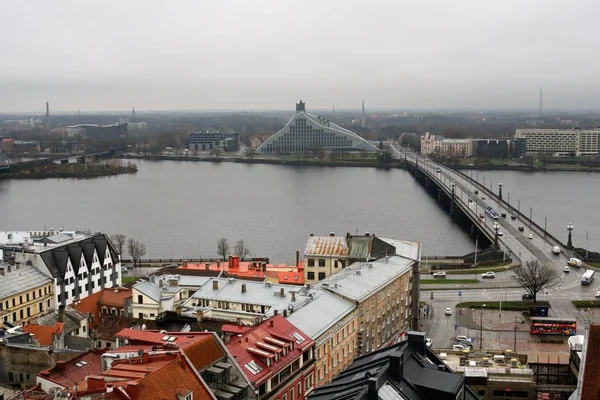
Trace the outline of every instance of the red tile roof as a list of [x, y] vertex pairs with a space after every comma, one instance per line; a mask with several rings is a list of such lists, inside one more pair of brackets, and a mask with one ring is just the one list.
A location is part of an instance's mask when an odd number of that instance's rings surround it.
[[313, 341], [284, 317], [280, 315], [276, 315], [253, 328], [227, 344], [227, 348], [235, 358], [248, 379], [258, 386], [290, 363], [313, 345]]
[[188, 357], [191, 362], [198, 370], [202, 370], [227, 355], [224, 349], [220, 347], [215, 335], [211, 334], [210, 336], [206, 336], [201, 340], [188, 346], [183, 350], [184, 354]]
[[590, 325], [587, 340], [587, 353], [585, 356], [585, 367], [581, 392], [581, 399], [583, 400], [600, 399], [600, 346], [597, 344], [600, 343], [600, 325]]
[[75, 384], [84, 380], [89, 375], [98, 375], [102, 372], [101, 363], [101, 357], [104, 351], [90, 351], [67, 362], [59, 360], [54, 368], [40, 372], [38, 376], [56, 383], [58, 385], [68, 388], [73, 388]]
[[108, 289], [104, 289], [100, 292], [101, 295], [98, 301], [99, 305], [105, 305], [109, 307], [115, 307], [119, 309], [124, 308], [124, 304], [126, 299], [132, 297], [132, 289], [128, 288], [112, 288]]
[[[171, 332], [161, 333], [160, 331], [138, 330], [126, 328], [117, 333], [116, 337], [129, 340], [131, 344], [145, 344], [162, 345], [170, 343], [175, 345], [179, 348], [183, 349], [194, 343], [200, 341], [206, 337], [213, 334], [209, 332]], [[166, 338], [174, 338], [173, 340], [169, 340]]]
[[[267, 278], [267, 277], [278, 278], [280, 273], [284, 272], [290, 275], [293, 273], [298, 275], [304, 282], [304, 265], [300, 259], [298, 266], [282, 264], [277, 265], [273, 264], [266, 264], [266, 269], [264, 272], [260, 266], [261, 262], [248, 262], [240, 261], [234, 256], [230, 256], [229, 261], [216, 263], [208, 263], [208, 270], [213, 271], [225, 271], [230, 276], [248, 277]], [[206, 263], [200, 264], [186, 263], [176, 269], [181, 270], [207, 270]], [[292, 276], [290, 281], [280, 281], [280, 283], [301, 284], [296, 282]]]
[[304, 273], [301, 271], [298, 272], [278, 272], [278, 283], [283, 284], [285, 284], [304, 285], [305, 281], [304, 277]]
[[65, 323], [58, 322], [54, 325], [41, 325], [34, 323], [30, 323], [22, 327], [24, 332], [34, 334], [34, 338], [39, 340], [41, 346], [48, 346], [53, 344], [53, 334], [59, 335], [63, 333]]
[[223, 324], [220, 331], [224, 332], [238, 334], [242, 334], [250, 330], [251, 328], [249, 327], [230, 324]]

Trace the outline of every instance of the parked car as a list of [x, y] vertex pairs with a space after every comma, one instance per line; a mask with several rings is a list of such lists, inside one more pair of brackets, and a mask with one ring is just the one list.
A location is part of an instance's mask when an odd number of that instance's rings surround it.
[[569, 273], [570, 271], [570, 267], [568, 266], [564, 266], [563, 270], [565, 273]]
[[445, 315], [452, 315], [452, 309], [450, 308], [445, 308]]
[[472, 349], [474, 344], [467, 340], [468, 341], [461, 341], [454, 344], [457, 344], [462, 345], [470, 349]]
[[430, 338], [426, 338], [426, 346], [430, 348], [432, 346], [433, 340]]
[[534, 237], [535, 236], [531, 233], [529, 233], [527, 237], [529, 238], [527, 239], [533, 239]]
[[507, 214], [505, 213], [501, 213], [501, 217], [506, 218], [507, 216]]
[[489, 272], [486, 272], [482, 274], [482, 278], [495, 278], [495, 273], [491, 271], [487, 271]]
[[457, 336], [456, 336], [455, 340], [458, 342], [462, 341], [466, 341], [470, 340], [466, 337], [468, 336], [459, 335]]
[[522, 296], [522, 300], [533, 300], [534, 297], [533, 296], [531, 293], [524, 293]]
[[461, 351], [468, 350], [470, 349], [466, 346], [461, 344], [455, 344], [452, 346], [452, 350], [459, 350]]
[[440, 272], [436, 272], [433, 274], [433, 278], [446, 278], [446, 273], [443, 271], [438, 271]]

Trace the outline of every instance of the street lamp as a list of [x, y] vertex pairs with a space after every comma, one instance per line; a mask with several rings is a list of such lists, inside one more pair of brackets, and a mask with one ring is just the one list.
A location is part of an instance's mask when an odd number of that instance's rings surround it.
[[467, 336], [469, 339], [470, 341], [470, 323], [474, 314], [475, 310], [474, 308], [470, 308], [471, 314], [470, 318], [467, 321]]
[[496, 221], [493, 226], [494, 232], [495, 232], [494, 241], [494, 246], [497, 250], [498, 246], [498, 235], [500, 227], [500, 226]]
[[567, 225], [568, 235], [567, 247], [570, 251], [571, 250], [573, 249], [572, 240], [572, 232], [574, 228], [570, 221], [568, 227]]
[[485, 304], [484, 303], [481, 307], [480, 312], [480, 350], [482, 350], [483, 344], [482, 338], [483, 326], [483, 308], [487, 305]]
[[498, 183], [499, 189], [499, 199], [502, 200], [502, 189], [503, 183], [501, 182]]
[[[499, 317], [501, 321], [502, 307], [502, 299], [503, 289], [503, 285], [504, 279], [507, 277], [502, 277], [501, 282], [501, 292], [499, 308]], [[506, 297], [505, 300], [506, 302]], [[505, 291], [504, 293], [506, 293]]]

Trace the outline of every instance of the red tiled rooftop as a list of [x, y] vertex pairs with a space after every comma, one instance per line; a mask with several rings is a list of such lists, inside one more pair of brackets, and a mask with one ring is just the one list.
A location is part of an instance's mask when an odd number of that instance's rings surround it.
[[123, 308], [124, 306], [125, 299], [132, 297], [132, 289], [128, 288], [108, 288], [101, 291], [101, 295], [98, 301], [99, 305], [105, 305], [110, 307]]
[[[179, 348], [185, 348], [190, 345], [199, 341], [208, 336], [213, 334], [209, 332], [171, 332], [161, 333], [160, 331], [138, 330], [127, 328], [117, 333], [116, 337], [122, 339], [127, 339], [131, 342], [143, 344], [148, 344], [161, 345], [169, 343], [175, 344]], [[166, 337], [174, 337], [174, 340], [162, 340]]]
[[581, 400], [600, 399], [600, 346], [597, 345], [600, 341], [600, 325], [591, 325], [589, 328], [587, 342], [588, 343], [585, 358], [585, 367], [581, 392]]
[[62, 361], [58, 361], [55, 367], [49, 370], [43, 371], [38, 374], [38, 376], [56, 383], [57, 384], [68, 388], [72, 387], [77, 383], [83, 381], [89, 375], [98, 375], [102, 372], [101, 361], [102, 351], [90, 351], [67, 362]]
[[278, 272], [278, 283], [283, 284], [287, 284], [304, 285], [305, 281], [303, 272]]
[[63, 333], [65, 323], [58, 322], [54, 325], [40, 325], [35, 323], [31, 323], [23, 326], [23, 330], [24, 332], [33, 334], [35, 339], [39, 340], [41, 346], [48, 346], [53, 344], [53, 334], [59, 335]]
[[242, 334], [250, 330], [251, 328], [249, 327], [230, 324], [223, 324], [220, 331], [224, 332], [238, 334]]
[[231, 256], [228, 261], [216, 263], [202, 263], [198, 264], [186, 263], [176, 269], [183, 270], [204, 270], [219, 271], [225, 271], [228, 275], [244, 277], [254, 277], [263, 278], [270, 277], [277, 278], [280, 272], [298, 273], [303, 277], [304, 264], [300, 259], [298, 266], [294, 265], [278, 264], [266, 264], [264, 272], [260, 262], [248, 261], [240, 261], [235, 256]]
[[[258, 386], [302, 354], [305, 349], [313, 345], [313, 341], [284, 317], [280, 315], [276, 315], [253, 328], [227, 344], [227, 348], [235, 358], [248, 379]], [[252, 361], [261, 369], [255, 374], [248, 365]], [[270, 358], [271, 366], [266, 365], [265, 358]], [[275, 361], [275, 352], [281, 355], [279, 359]], [[270, 351], [272, 347], [277, 347], [279, 351]], [[268, 357], [260, 357], [263, 353], [268, 353]], [[302, 339], [300, 344], [295, 336]], [[283, 355], [284, 346], [287, 353]]]

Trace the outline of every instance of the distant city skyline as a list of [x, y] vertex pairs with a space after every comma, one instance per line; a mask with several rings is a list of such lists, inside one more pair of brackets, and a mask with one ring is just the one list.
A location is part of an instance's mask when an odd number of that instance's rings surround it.
[[44, 111], [45, 101], [51, 102], [51, 113], [102, 110], [188, 110], [287, 110], [301, 97], [310, 109], [359, 109], [363, 99], [367, 109], [538, 109], [540, 86], [544, 93], [544, 110], [563, 108], [600, 109], [600, 82], [597, 78], [600, 58], [595, 50], [600, 37], [590, 29], [600, 11], [600, 2], [588, 0], [574, 2], [522, 1], [485, 2], [471, 0], [449, 3], [443, 0], [420, 2], [384, 0], [370, 3], [357, 0], [315, 1], [194, 2], [190, 0], [177, 2], [132, 0], [125, 3], [33, 0], [6, 4], [0, 17], [0, 46], [3, 60], [0, 67], [0, 113]]

